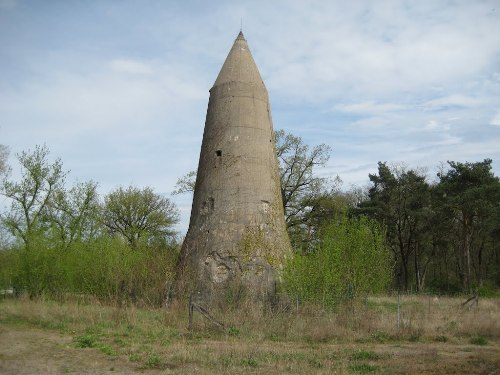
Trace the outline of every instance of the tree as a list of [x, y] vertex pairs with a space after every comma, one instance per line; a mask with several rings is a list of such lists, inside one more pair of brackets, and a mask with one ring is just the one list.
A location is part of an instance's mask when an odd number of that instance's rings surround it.
[[128, 241], [131, 246], [136, 248], [140, 240], [153, 241], [157, 240], [162, 241], [168, 236], [173, 235], [172, 226], [178, 222], [178, 211], [174, 204], [166, 198], [154, 193], [152, 189], [148, 187], [142, 189], [131, 187], [124, 189], [120, 187], [116, 190], [109, 193], [104, 200], [104, 205], [102, 209], [102, 220], [104, 225], [108, 228], [111, 233], [115, 233], [121, 235]]
[[398, 286], [401, 285], [406, 291], [409, 287], [411, 273], [411, 261], [413, 256], [413, 274], [415, 278], [415, 289], [419, 292], [423, 287], [426, 273], [430, 260], [430, 241], [428, 225], [431, 213], [430, 204], [430, 188], [424, 173], [418, 170], [408, 169], [403, 165], [395, 165], [391, 167], [384, 163], [378, 162], [378, 174], [369, 174], [372, 185], [369, 190], [368, 199], [360, 205], [359, 212], [371, 216], [387, 227], [387, 238], [398, 264]]
[[280, 169], [281, 190], [286, 223], [288, 228], [298, 225], [303, 221], [303, 216], [306, 210], [306, 204], [311, 198], [326, 194], [331, 192], [333, 184], [326, 178], [318, 177], [314, 175], [314, 168], [320, 166], [325, 166], [329, 159], [329, 155], [331, 148], [325, 144], [318, 145], [314, 147], [309, 152], [309, 146], [305, 144], [301, 138], [280, 130], [275, 132], [276, 144], [276, 153], [278, 158]]
[[189, 172], [185, 175], [178, 179], [176, 183], [176, 189], [171, 193], [175, 195], [186, 193], [193, 192], [195, 187], [197, 172], [196, 170]]
[[494, 253], [496, 245], [495, 241], [491, 241], [492, 237], [499, 226], [498, 220], [493, 219], [499, 213], [500, 191], [500, 181], [492, 172], [491, 159], [486, 159], [481, 162], [472, 163], [468, 162], [464, 163], [449, 161], [448, 163], [451, 168], [446, 172], [438, 174], [439, 180], [437, 191], [438, 202], [443, 212], [448, 213], [448, 219], [453, 227], [460, 235], [456, 251], [458, 271], [464, 290], [469, 291], [474, 287], [482, 284], [485, 269], [488, 265], [485, 259], [488, 248]]
[[91, 180], [87, 182], [80, 183], [68, 190], [60, 189], [54, 195], [53, 201], [50, 207], [50, 218], [52, 225], [52, 231], [58, 241], [60, 241], [63, 247], [67, 248], [74, 242], [88, 239], [95, 238], [99, 230], [99, 223], [98, 219], [99, 209], [99, 199], [97, 191], [97, 184]]
[[36, 146], [34, 151], [24, 151], [16, 156], [21, 166], [21, 181], [15, 182], [9, 180], [5, 175], [1, 184], [1, 194], [10, 199], [11, 203], [10, 211], [0, 217], [2, 222], [11, 234], [22, 240], [27, 249], [30, 249], [34, 238], [41, 233], [47, 221], [47, 215], [56, 193], [61, 190], [67, 173], [63, 171], [61, 159], [57, 159], [51, 164], [48, 159], [49, 151], [46, 146]]

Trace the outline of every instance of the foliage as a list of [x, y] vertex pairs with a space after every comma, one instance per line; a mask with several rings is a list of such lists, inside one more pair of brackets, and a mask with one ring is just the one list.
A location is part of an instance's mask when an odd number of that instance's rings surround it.
[[98, 343], [95, 337], [87, 334], [88, 335], [81, 335], [76, 337], [75, 340], [75, 345], [80, 348], [92, 348], [97, 347]]
[[397, 266], [396, 283], [399, 289], [420, 291], [424, 289], [451, 292], [483, 292], [488, 289], [496, 289], [500, 282], [499, 274], [500, 260], [498, 256], [498, 245], [500, 237], [500, 183], [498, 178], [492, 174], [491, 160], [487, 159], [481, 162], [472, 163], [448, 162], [449, 168], [442, 166], [437, 183], [430, 184], [422, 170], [409, 169], [402, 164], [389, 166], [385, 163], [378, 163], [378, 173], [369, 175], [371, 183], [368, 195], [355, 212], [372, 217], [387, 227], [387, 238]]
[[50, 219], [52, 224], [50, 233], [54, 236], [54, 241], [59, 241], [63, 247], [68, 247], [72, 242], [95, 238], [100, 230], [99, 215], [99, 202], [96, 183], [89, 181], [87, 182], [78, 184], [68, 190], [61, 189], [54, 194], [53, 204], [49, 207], [50, 213]]
[[439, 210], [442, 221], [450, 232], [455, 234], [452, 245], [456, 254], [458, 273], [464, 291], [469, 291], [483, 285], [485, 277], [489, 272], [498, 273], [499, 260], [498, 255], [498, 239], [500, 239], [500, 223], [498, 219], [500, 215], [500, 181], [492, 172], [491, 159], [486, 159], [481, 162], [472, 163], [448, 162], [450, 170], [438, 174], [439, 182], [436, 191], [436, 205]]
[[154, 193], [152, 189], [148, 187], [141, 189], [130, 186], [126, 189], [120, 188], [108, 194], [105, 198], [102, 216], [104, 225], [113, 233], [119, 234], [125, 238], [131, 246], [137, 247], [139, 241], [144, 240], [148, 243], [152, 241], [165, 241], [165, 239], [173, 234], [172, 227], [178, 220], [178, 212], [174, 204], [166, 198]]
[[385, 244], [384, 231], [376, 222], [365, 217], [351, 218], [344, 215], [339, 221], [330, 223], [322, 231], [320, 244], [315, 252], [305, 256], [297, 255], [290, 261], [284, 273], [285, 288], [292, 295], [298, 298], [328, 305], [334, 304], [341, 299], [352, 298], [369, 293], [375, 293], [383, 291], [387, 286], [392, 276], [390, 254]]
[[186, 193], [194, 191], [196, 179], [197, 171], [195, 170], [189, 172], [185, 175], [179, 178], [176, 183], [176, 189], [171, 193], [175, 195]]
[[353, 371], [354, 372], [365, 373], [374, 372], [378, 370], [378, 366], [368, 364], [364, 363], [355, 363], [350, 365], [349, 366], [349, 370]]
[[38, 244], [36, 250], [23, 248], [0, 252], [0, 260], [8, 259], [8, 263], [2, 263], [0, 270], [2, 284], [0, 289], [13, 285], [16, 290], [28, 293], [31, 296], [44, 296], [59, 298], [69, 295], [84, 295], [93, 296], [105, 301], [133, 302], [140, 305], [159, 306], [164, 302], [167, 292], [167, 283], [172, 281], [178, 253], [178, 245], [172, 245], [168, 247], [150, 248], [146, 251], [137, 251], [119, 239], [106, 237], [102, 237], [90, 242], [76, 242], [64, 249], [51, 247]]
[[160, 366], [161, 362], [161, 360], [158, 354], [153, 352], [154, 353], [150, 353], [147, 359], [145, 364], [147, 368], [156, 368]]
[[388, 243], [394, 254], [394, 258], [397, 262], [397, 280], [398, 288], [409, 289], [412, 262], [414, 267], [413, 273], [415, 277], [415, 289], [418, 291], [423, 288], [425, 277], [432, 254], [432, 240], [430, 227], [431, 210], [430, 187], [423, 172], [418, 170], [408, 169], [403, 165], [388, 166], [386, 163], [378, 162], [378, 174], [370, 174], [369, 177], [372, 184], [369, 190], [368, 199], [361, 203], [359, 211], [376, 219], [387, 228]]
[[0, 217], [4, 226], [16, 237], [21, 239], [27, 248], [31, 247], [31, 242], [44, 231], [48, 218], [48, 211], [54, 199], [55, 195], [63, 186], [66, 175], [62, 168], [62, 163], [59, 158], [52, 163], [48, 161], [49, 149], [45, 146], [37, 146], [33, 152], [24, 151], [17, 155], [18, 160], [22, 168], [21, 181], [17, 182], [10, 181], [8, 176], [4, 176], [1, 186], [1, 194], [10, 199], [11, 203], [10, 211]]
[[[45, 146], [37, 146], [34, 151], [21, 152], [17, 157], [22, 170], [19, 181], [11, 181], [9, 173], [2, 177], [1, 192], [11, 203], [10, 209], [1, 214], [1, 230], [7, 230], [16, 241], [5, 243], [0, 255], [0, 289], [14, 288], [17, 293], [26, 293], [32, 296], [42, 295], [57, 298], [73, 294], [94, 296], [102, 300], [129, 302], [157, 306], [163, 303], [166, 297], [166, 282], [172, 279], [179, 249], [172, 228], [178, 217], [177, 209], [169, 200], [154, 193], [151, 188], [139, 189], [131, 187], [125, 190], [120, 188], [106, 196], [105, 204], [101, 206], [97, 192], [97, 184], [91, 181], [77, 184], [69, 188], [64, 185], [67, 174], [63, 169], [61, 160], [49, 161], [49, 149]], [[119, 233], [121, 237], [114, 236], [113, 232]]]
[[6, 172], [8, 168], [7, 165], [7, 161], [9, 153], [9, 152], [8, 148], [4, 145], [1, 145], [0, 143], [0, 175]]
[[320, 166], [325, 166], [329, 159], [329, 155], [331, 148], [325, 144], [318, 145], [309, 151], [309, 146], [305, 144], [301, 138], [290, 133], [286, 133], [282, 130], [275, 131], [276, 145], [276, 152], [280, 167], [281, 190], [287, 225], [288, 227], [296, 225], [300, 222], [301, 215], [304, 211], [304, 200], [309, 199], [327, 191], [328, 179], [320, 177], [314, 176], [314, 168]]

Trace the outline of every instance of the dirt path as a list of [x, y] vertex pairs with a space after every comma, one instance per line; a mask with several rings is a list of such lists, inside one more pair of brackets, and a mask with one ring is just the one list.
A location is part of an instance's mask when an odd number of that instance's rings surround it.
[[110, 357], [93, 349], [81, 349], [74, 346], [72, 338], [52, 331], [24, 327], [0, 326], [0, 374], [6, 375], [37, 374], [135, 374], [143, 372], [137, 365], [119, 358]]

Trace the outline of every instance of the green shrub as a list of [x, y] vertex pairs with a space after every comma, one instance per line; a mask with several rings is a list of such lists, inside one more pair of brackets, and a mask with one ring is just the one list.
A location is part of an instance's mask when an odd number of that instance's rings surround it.
[[392, 276], [391, 254], [385, 244], [385, 233], [377, 222], [366, 217], [352, 218], [345, 216], [339, 220], [328, 225], [321, 231], [321, 240], [318, 247], [313, 253], [306, 255], [295, 255], [288, 263], [284, 272], [284, 285], [286, 290], [291, 296], [305, 300], [320, 303], [325, 306], [332, 305], [342, 299], [350, 299], [360, 295], [382, 292], [388, 285]]
[[90, 335], [82, 335], [75, 338], [76, 346], [80, 348], [92, 348], [97, 347], [98, 343], [96, 338], [94, 336]]
[[51, 247], [42, 240], [32, 243], [29, 250], [22, 248], [15, 248], [0, 252], [0, 281], [0, 289], [6, 289], [12, 286], [19, 292], [25, 292], [33, 297], [42, 295], [55, 298], [64, 298], [69, 295], [91, 295], [108, 302], [132, 302], [140, 305], [161, 306], [166, 297], [166, 283], [173, 278], [178, 251], [176, 247], [152, 247], [132, 248], [121, 239], [105, 236], [85, 242], [76, 242], [65, 248]]
[[231, 337], [232, 336], [236, 337], [240, 335], [240, 331], [237, 327], [231, 326], [228, 329], [228, 333]]

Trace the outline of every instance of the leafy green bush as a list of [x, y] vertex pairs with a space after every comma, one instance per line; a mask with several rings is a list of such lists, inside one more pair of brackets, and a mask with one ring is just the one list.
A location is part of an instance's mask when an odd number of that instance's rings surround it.
[[166, 285], [173, 277], [178, 252], [176, 246], [133, 248], [119, 238], [105, 236], [86, 242], [76, 242], [65, 248], [51, 247], [41, 240], [29, 249], [24, 248], [5, 251], [0, 253], [0, 260], [5, 260], [0, 267], [0, 281], [3, 289], [12, 286], [18, 291], [27, 293], [31, 296], [38, 296], [42, 295], [55, 298], [62, 298], [73, 295], [92, 295], [104, 301], [117, 302], [133, 302], [141, 305], [160, 306], [166, 298]]
[[97, 347], [98, 343], [95, 337], [91, 335], [82, 335], [75, 338], [76, 346], [80, 348], [92, 348]]
[[332, 305], [342, 299], [350, 299], [363, 294], [383, 292], [391, 280], [392, 274], [391, 255], [385, 244], [385, 233], [377, 222], [366, 217], [350, 218], [344, 215], [341, 219], [328, 225], [322, 230], [320, 243], [315, 252], [304, 256], [296, 254], [286, 266], [284, 274], [284, 287], [290, 295], [301, 299], [323, 304], [325, 306]]

